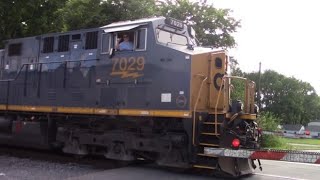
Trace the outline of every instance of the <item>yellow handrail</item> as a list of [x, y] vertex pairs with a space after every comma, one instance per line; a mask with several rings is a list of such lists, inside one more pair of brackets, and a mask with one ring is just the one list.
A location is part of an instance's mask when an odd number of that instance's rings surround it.
[[[222, 84], [225, 86], [226, 79], [238, 79], [246, 81], [245, 94], [245, 103], [244, 101], [245, 107], [245, 113], [251, 113], [254, 111], [254, 107], [253, 106], [249, 107], [250, 104], [253, 104], [254, 98], [254, 92], [255, 84], [254, 82], [249, 80], [246, 78], [235, 76], [230, 76], [227, 75], [223, 76], [221, 84]], [[217, 109], [218, 111], [218, 105], [222, 89], [223, 86], [221, 85], [219, 90], [217, 99], [215, 107], [215, 132], [216, 134], [218, 130], [217, 127], [218, 120], [217, 113], [218, 115]], [[253, 84], [252, 88], [250, 85], [252, 85]]]
[[195, 123], [196, 125], [195, 119], [196, 111], [198, 103], [202, 89], [204, 83], [208, 78], [207, 76], [200, 74], [196, 74], [196, 76], [199, 76], [204, 78], [201, 83], [197, 97], [194, 108], [193, 113], [193, 135], [192, 140], [194, 146], [195, 144]]

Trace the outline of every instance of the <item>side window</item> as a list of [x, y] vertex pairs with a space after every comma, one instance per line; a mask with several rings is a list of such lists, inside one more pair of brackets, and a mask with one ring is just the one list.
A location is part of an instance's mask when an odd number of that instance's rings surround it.
[[45, 37], [43, 40], [43, 47], [42, 52], [45, 53], [52, 53], [54, 50], [54, 37]]
[[22, 43], [17, 43], [15, 44], [10, 44], [8, 50], [8, 56], [19, 56], [21, 55]]
[[81, 34], [73, 34], [72, 37], [72, 41], [82, 40], [81, 39]]
[[147, 36], [147, 29], [143, 28], [145, 29], [138, 29], [136, 32], [136, 50], [146, 50]]
[[1, 70], [4, 69], [4, 58], [1, 51], [0, 52], [0, 68]]
[[59, 35], [58, 48], [58, 52], [64, 52], [69, 51], [69, 44], [70, 36], [68, 35], [61, 35], [60, 37]]
[[102, 38], [100, 39], [102, 39], [101, 46], [101, 53], [105, 53], [109, 52], [110, 46], [110, 35], [109, 33], [107, 34], [102, 34]]
[[96, 32], [87, 32], [86, 34], [86, 38], [85, 49], [95, 49], [97, 48], [98, 32], [99, 31], [94, 31]]

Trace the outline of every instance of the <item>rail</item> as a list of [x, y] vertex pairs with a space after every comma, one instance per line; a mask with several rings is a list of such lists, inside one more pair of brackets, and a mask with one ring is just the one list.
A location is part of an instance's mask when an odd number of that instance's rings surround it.
[[26, 66], [28, 67], [30, 65], [37, 65], [41, 64], [39, 65], [46, 64], [53, 64], [60, 63], [62, 64], [70, 62], [78, 62], [93, 61], [97, 61], [100, 59], [88, 59], [86, 60], [75, 60], [65, 61], [61, 61], [45, 62], [30, 63], [26, 63], [22, 64], [22, 65], [19, 69], [18, 73], [16, 75], [13, 79], [8, 79], [0, 80], [0, 82], [14, 81], [15, 80], [19, 77], [24, 67]]
[[[3, 83], [1, 82], [7, 83], [6, 103], [6, 109], [8, 109], [9, 100], [10, 92], [10, 83], [14, 81], [18, 78], [25, 67], [26, 67], [26, 74], [28, 71], [28, 67], [31, 65], [40, 65], [40, 73], [42, 70], [42, 65], [45, 64], [57, 64], [55, 63], [65, 64], [65, 68], [66, 68], [68, 63], [71, 62], [80, 62], [93, 61], [97, 61], [100, 59], [87, 59], [85, 60], [76, 60], [62, 61], [44, 62], [30, 63], [26, 63], [22, 64], [14, 78], [10, 79], [6, 79], [0, 80], [0, 83]], [[24, 94], [26, 94], [26, 86], [27, 76], [25, 76], [24, 83]], [[38, 84], [38, 97], [40, 93], [40, 87]], [[42, 76], [39, 76], [38, 83], [40, 83], [41, 77]], [[64, 81], [64, 86], [65, 84], [65, 79]]]

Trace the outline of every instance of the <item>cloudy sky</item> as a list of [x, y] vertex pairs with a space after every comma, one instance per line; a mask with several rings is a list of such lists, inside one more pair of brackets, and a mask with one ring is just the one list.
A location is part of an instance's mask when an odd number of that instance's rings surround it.
[[206, 0], [213, 3], [215, 7], [225, 8], [229, 8], [233, 10], [233, 16], [241, 20], [241, 27], [235, 35], [238, 46], [234, 49], [230, 50], [230, 54], [235, 56], [239, 61], [241, 69], [247, 72], [258, 71], [260, 61], [262, 64], [262, 70], [271, 69], [288, 76], [293, 76], [298, 79], [309, 82], [316, 89], [318, 94], [320, 94], [320, 56], [316, 53], [320, 52], [320, 6], [318, 0]]

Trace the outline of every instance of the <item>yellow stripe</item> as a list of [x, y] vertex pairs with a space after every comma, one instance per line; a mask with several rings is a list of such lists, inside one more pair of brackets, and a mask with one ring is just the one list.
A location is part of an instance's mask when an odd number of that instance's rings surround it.
[[52, 108], [51, 107], [41, 106], [28, 106], [12, 105], [8, 105], [8, 110], [17, 111], [24, 111], [39, 112], [51, 112], [52, 110]]
[[[19, 111], [40, 112], [49, 112], [62, 113], [83, 114], [88, 114], [109, 115], [113, 115], [134, 116], [146, 116], [167, 117], [177, 117], [190, 118], [191, 116], [191, 112], [187, 111], [163, 110], [150, 110], [128, 109], [119, 109], [121, 110], [113, 109], [96, 108], [76, 107], [63, 107], [41, 106], [33, 106], [13, 105], [8, 105], [8, 110], [13, 111]], [[4, 105], [0, 105], [0, 110], [6, 110], [6, 106]]]
[[0, 110], [6, 110], [6, 106], [4, 105], [0, 105]]
[[[252, 120], [256, 120], [257, 119], [256, 114], [242, 114], [238, 116], [240, 117], [240, 119]], [[231, 113], [227, 113], [226, 116], [226, 118], [231, 118], [232, 114], [231, 116]]]
[[179, 111], [161, 110], [140, 110], [124, 109], [120, 109], [119, 111], [119, 115], [139, 116], [152, 116], [169, 117], [191, 117], [191, 113], [188, 111]]
[[118, 115], [118, 110], [114, 109], [109, 109], [95, 108], [94, 110], [94, 114], [98, 114], [113, 115]]
[[242, 114], [244, 115], [240, 115], [241, 120], [242, 119], [254, 120], [258, 119], [257, 118], [256, 114]]
[[216, 111], [209, 111], [209, 114], [221, 114], [219, 115], [223, 114], [227, 114], [223, 111], [217, 111], [217, 113], [214, 112]]

